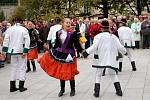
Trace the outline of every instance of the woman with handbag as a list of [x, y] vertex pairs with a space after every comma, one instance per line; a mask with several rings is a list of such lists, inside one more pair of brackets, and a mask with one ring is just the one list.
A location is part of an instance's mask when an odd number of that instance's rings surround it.
[[79, 72], [77, 69], [77, 62], [75, 54], [75, 48], [82, 52], [83, 50], [79, 42], [79, 38], [78, 38], [77, 34], [70, 32], [68, 32], [69, 28], [70, 30], [71, 22], [69, 18], [64, 18], [62, 21], [62, 29], [56, 32], [56, 35], [52, 35], [54, 36], [49, 41], [49, 53], [47, 50], [38, 60], [38, 61], [44, 71], [50, 76], [60, 80], [60, 85], [61, 89], [58, 95], [60, 97], [62, 96], [65, 91], [65, 81], [68, 80], [70, 81], [70, 85], [71, 89], [70, 96], [74, 96], [75, 94], [75, 75], [79, 74]]

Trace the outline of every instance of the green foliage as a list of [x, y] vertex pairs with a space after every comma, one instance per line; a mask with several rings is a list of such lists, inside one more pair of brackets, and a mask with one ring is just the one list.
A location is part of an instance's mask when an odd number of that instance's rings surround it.
[[23, 7], [17, 7], [10, 18], [9, 19], [11, 22], [13, 18], [17, 16], [23, 19], [26, 19], [25, 13], [26, 9]]
[[[78, 13], [82, 12], [81, 9], [83, 5], [83, 0], [21, 0], [21, 9], [24, 11], [21, 11], [20, 8], [16, 8], [19, 9], [14, 12], [14, 15], [18, 15], [19, 13], [19, 16], [24, 17], [27, 19], [32, 20], [42, 20], [40, 19], [48, 20], [48, 21], [52, 18], [57, 17], [55, 16], [60, 17], [75, 17]], [[20, 11], [20, 14], [19, 12]]]
[[[49, 20], [55, 17], [68, 17], [85, 16], [90, 16], [94, 9], [99, 10], [99, 14], [101, 14], [105, 11], [104, 10], [108, 9], [109, 14], [113, 14], [115, 15], [119, 13], [121, 14], [128, 15], [129, 13], [132, 14], [132, 13], [134, 14], [136, 13], [135, 8], [135, 0], [25, 0], [21, 0], [21, 6], [16, 9], [13, 15], [14, 16], [19, 16], [23, 18], [25, 18], [31, 20], [44, 20], [51, 21]], [[150, 0], [142, 0], [142, 5], [149, 7], [145, 4], [149, 4], [147, 3], [150, 2]], [[107, 8], [103, 7], [106, 1], [108, 2], [108, 4]], [[82, 9], [85, 7], [88, 8], [86, 11]]]
[[2, 11], [0, 11], [0, 22], [4, 20], [5, 20], [4, 12]]

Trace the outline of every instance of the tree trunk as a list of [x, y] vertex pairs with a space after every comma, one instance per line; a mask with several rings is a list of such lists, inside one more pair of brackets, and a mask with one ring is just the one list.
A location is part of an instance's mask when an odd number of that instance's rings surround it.
[[71, 0], [68, 0], [69, 4], [68, 5], [68, 12], [67, 16], [69, 19], [70, 15], [70, 11], [71, 5]]
[[147, 9], [147, 13], [150, 13], [150, 9], [148, 3], [145, 1]]
[[109, 11], [108, 6], [108, 1], [107, 0], [103, 0], [103, 12], [104, 18], [108, 18], [108, 9]]
[[141, 7], [141, 0], [136, 0], [136, 5], [138, 16], [141, 15], [142, 10]]

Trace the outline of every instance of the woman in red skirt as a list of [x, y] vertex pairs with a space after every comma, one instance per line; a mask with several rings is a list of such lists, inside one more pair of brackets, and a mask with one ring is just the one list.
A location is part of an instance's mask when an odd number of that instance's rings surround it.
[[27, 68], [26, 72], [28, 73], [30, 70], [31, 72], [30, 63], [31, 60], [31, 63], [33, 67], [33, 72], [37, 71], [36, 70], [36, 68], [34, 59], [37, 59], [38, 57], [37, 42], [38, 41], [39, 41], [38, 33], [36, 29], [35, 28], [35, 23], [32, 21], [28, 21], [27, 25], [28, 33], [29, 31], [30, 41], [30, 50], [28, 51], [27, 58]]
[[[48, 34], [52, 36], [51, 40], [49, 40], [49, 52], [47, 51], [43, 54], [41, 58], [38, 59], [38, 61], [44, 71], [50, 76], [60, 80], [60, 85], [61, 89], [58, 95], [60, 97], [62, 96], [65, 91], [65, 82], [66, 80], [70, 80], [70, 85], [71, 89], [70, 96], [74, 96], [75, 94], [75, 75], [79, 74], [79, 72], [77, 69], [77, 62], [75, 54], [75, 48], [82, 52], [83, 50], [79, 42], [79, 37], [77, 33], [68, 32], [71, 26], [71, 22], [69, 18], [64, 18], [62, 21], [62, 29], [56, 32], [57, 33]], [[50, 30], [51, 32], [51, 30], [53, 26], [52, 26]]]

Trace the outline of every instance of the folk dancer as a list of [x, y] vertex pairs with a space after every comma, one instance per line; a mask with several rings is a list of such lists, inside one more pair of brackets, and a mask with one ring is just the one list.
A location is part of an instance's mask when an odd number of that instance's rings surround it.
[[70, 85], [71, 89], [70, 96], [74, 96], [75, 94], [75, 75], [79, 74], [79, 72], [77, 69], [77, 62], [75, 54], [75, 48], [82, 52], [83, 49], [82, 48], [79, 42], [79, 38], [78, 38], [77, 34], [70, 32], [67, 31], [70, 30], [71, 23], [70, 19], [66, 18], [62, 20], [62, 29], [56, 32], [56, 35], [52, 35], [57, 37], [52, 37], [49, 43], [49, 53], [47, 50], [38, 60], [38, 61], [44, 71], [50, 76], [60, 80], [60, 85], [61, 89], [58, 95], [59, 97], [63, 96], [63, 95], [65, 91], [65, 81], [69, 80], [70, 81]]
[[[21, 25], [22, 21], [23, 22], [21, 18], [17, 17], [12, 21], [15, 23], [12, 27], [11, 27], [6, 30], [6, 33], [4, 38], [3, 47], [2, 51], [8, 53], [12, 54], [11, 55], [11, 73], [10, 88], [10, 92], [14, 92], [18, 90], [21, 92], [28, 90], [26, 89], [28, 88], [24, 88], [24, 85], [26, 77], [26, 70], [27, 56], [26, 56], [29, 49], [30, 43], [30, 39], [29, 34], [27, 29], [22, 26]], [[16, 80], [19, 80], [19, 89], [17, 88], [16, 87]]]
[[117, 63], [116, 56], [118, 55], [118, 51], [122, 53], [122, 54], [126, 54], [126, 50], [121, 44], [118, 38], [114, 35], [109, 32], [109, 24], [107, 20], [105, 19], [104, 19], [101, 24], [102, 24], [102, 30], [103, 32], [99, 34], [94, 37], [93, 45], [87, 49], [82, 53], [84, 57], [86, 57], [90, 54], [94, 52], [98, 53], [96, 54], [98, 55], [94, 55], [95, 62], [94, 63], [92, 66], [93, 67], [96, 69], [95, 84], [94, 91], [94, 95], [95, 97], [99, 97], [100, 87], [102, 73], [104, 68], [107, 68], [114, 83], [115, 88], [116, 90], [116, 94], [119, 96], [123, 96], [121, 88], [120, 83], [116, 74], [117, 68]]
[[37, 30], [33, 27], [35, 27], [35, 23], [32, 21], [28, 21], [27, 25], [28, 33], [29, 31], [30, 41], [30, 49], [27, 55], [27, 70], [26, 71], [27, 73], [31, 71], [30, 65], [30, 61], [31, 63], [33, 68], [33, 72], [37, 71], [36, 70], [36, 67], [34, 59], [37, 59], [38, 57], [38, 51], [37, 42], [39, 41], [40, 42], [41, 41], [42, 42], [39, 38]]
[[[126, 26], [126, 23], [122, 23], [122, 26], [118, 29], [118, 33], [120, 41], [122, 44], [123, 46], [124, 44], [125, 49], [126, 47], [127, 53], [129, 55], [127, 55], [130, 61], [132, 66], [132, 70], [135, 71], [136, 71], [135, 61], [133, 59], [131, 52], [129, 48], [134, 48], [135, 46], [135, 42], [133, 38], [133, 32], [130, 28]], [[122, 64], [123, 58], [120, 58], [119, 61], [119, 70], [121, 73], [122, 69]]]

